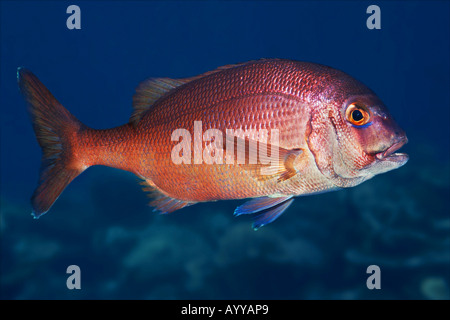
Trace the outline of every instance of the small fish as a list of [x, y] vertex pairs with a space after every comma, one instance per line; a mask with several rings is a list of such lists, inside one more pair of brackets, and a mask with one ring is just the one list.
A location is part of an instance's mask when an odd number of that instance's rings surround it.
[[122, 169], [133, 173], [143, 180], [144, 189], [153, 199], [149, 204], [161, 213], [168, 213], [199, 202], [252, 198], [235, 210], [235, 215], [254, 214], [253, 228], [258, 228], [275, 220], [291, 205], [295, 196], [314, 194], [355, 186], [377, 175], [400, 167], [408, 161], [407, 154], [395, 152], [407, 142], [406, 134], [395, 122], [380, 99], [367, 87], [347, 74], [329, 67], [313, 63], [276, 59], [265, 59], [225, 66], [198, 76], [182, 79], [156, 78], [146, 80], [137, 87], [133, 100], [134, 111], [128, 123], [112, 129], [96, 130], [85, 126], [60, 104], [34, 74], [23, 68], [18, 68], [18, 84], [28, 104], [35, 133], [43, 153], [39, 184], [32, 197], [33, 215], [36, 219], [47, 212], [68, 184], [90, 166], [101, 165]]

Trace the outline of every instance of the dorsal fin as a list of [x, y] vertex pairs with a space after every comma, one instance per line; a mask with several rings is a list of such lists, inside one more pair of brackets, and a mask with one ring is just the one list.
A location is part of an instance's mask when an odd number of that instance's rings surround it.
[[156, 78], [151, 78], [140, 83], [136, 89], [136, 93], [133, 97], [133, 106], [134, 110], [130, 118], [129, 122], [135, 125], [138, 123], [144, 113], [159, 99], [167, 93], [177, 87], [188, 82], [184, 79]]
[[136, 93], [133, 97], [133, 108], [134, 110], [130, 118], [129, 122], [135, 125], [139, 122], [145, 112], [160, 98], [175, 88], [184, 84], [225, 70], [253, 63], [255, 62], [267, 60], [268, 59], [260, 59], [241, 63], [225, 65], [199, 75], [187, 78], [180, 79], [162, 78], [151, 78], [140, 83], [136, 89]]
[[[181, 79], [179, 80], [185, 81], [185, 83], [192, 81], [211, 75], [225, 70], [230, 69], [248, 64], [254, 62], [259, 61], [257, 60], [253, 60], [255, 61], [250, 61], [242, 63], [232, 64], [221, 66], [213, 70], [209, 71], [206, 72], [199, 75], [187, 78]], [[265, 59], [260, 59], [263, 60]]]

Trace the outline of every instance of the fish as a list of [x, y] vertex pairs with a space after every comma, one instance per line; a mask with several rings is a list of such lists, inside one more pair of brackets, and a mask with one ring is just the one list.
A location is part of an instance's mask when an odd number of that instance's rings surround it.
[[322, 193], [356, 186], [375, 176], [402, 167], [410, 159], [407, 154], [397, 152], [408, 140], [405, 133], [394, 120], [384, 104], [372, 90], [351, 76], [339, 70], [321, 64], [283, 59], [262, 59], [226, 66], [189, 78], [150, 78], [139, 84], [133, 97], [133, 111], [128, 123], [114, 128], [98, 130], [86, 126], [76, 118], [61, 104], [32, 72], [20, 66], [17, 71], [18, 85], [27, 103], [37, 141], [42, 149], [41, 167], [38, 185], [31, 199], [33, 217], [38, 218], [48, 211], [69, 183], [89, 167], [99, 165], [130, 171], [142, 180], [143, 190], [152, 198], [149, 204], [155, 211], [165, 214], [202, 202], [237, 199], [249, 199], [234, 211], [235, 216], [250, 214], [253, 218], [253, 226], [255, 230], [276, 220], [293, 202], [295, 197]]

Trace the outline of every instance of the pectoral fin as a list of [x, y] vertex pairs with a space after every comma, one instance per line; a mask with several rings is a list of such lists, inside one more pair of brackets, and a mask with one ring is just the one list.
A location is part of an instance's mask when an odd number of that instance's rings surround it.
[[[294, 165], [295, 161], [303, 154], [303, 150], [299, 148], [295, 149], [287, 149], [274, 145], [258, 141], [231, 136], [227, 136], [223, 145], [227, 155], [231, 154], [237, 164], [238, 164], [245, 170], [251, 173], [252, 176], [259, 181], [265, 181], [271, 179], [277, 179], [277, 182], [283, 182], [295, 176], [298, 172]], [[227, 151], [226, 145], [235, 147], [233, 152]]]
[[242, 205], [236, 208], [234, 215], [238, 216], [242, 214], [250, 214], [261, 213], [256, 215], [252, 227], [256, 230], [261, 227], [272, 222], [278, 218], [291, 204], [294, 200], [291, 195], [284, 197], [280, 197], [276, 198], [266, 197], [256, 198], [248, 201]]

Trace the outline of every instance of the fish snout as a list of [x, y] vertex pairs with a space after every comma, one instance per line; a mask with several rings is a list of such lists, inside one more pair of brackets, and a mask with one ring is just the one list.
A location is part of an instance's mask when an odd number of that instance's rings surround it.
[[380, 160], [390, 160], [390, 161], [394, 160], [397, 162], [399, 161], [406, 162], [409, 158], [407, 154], [403, 153], [394, 153], [398, 150], [405, 145], [408, 141], [408, 139], [405, 133], [400, 129], [400, 131], [396, 131], [394, 135], [393, 133], [391, 145], [386, 149], [385, 150], [375, 154], [376, 158]]

